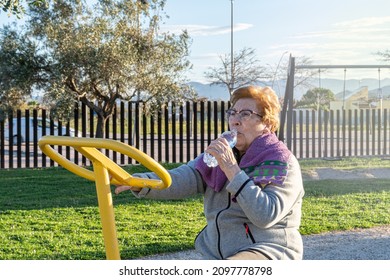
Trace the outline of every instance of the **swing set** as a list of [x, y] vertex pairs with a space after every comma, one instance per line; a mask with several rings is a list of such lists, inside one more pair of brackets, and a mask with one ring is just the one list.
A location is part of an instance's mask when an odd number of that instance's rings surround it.
[[390, 68], [390, 66], [380, 65], [325, 65], [327, 66], [321, 65], [309, 65], [311, 66], [307, 65], [303, 65], [299, 66], [296, 66], [296, 69], [303, 69], [318, 68], [319, 89], [320, 88], [322, 88], [321, 81], [321, 69], [344, 68], [343, 85], [343, 105], [342, 107], [344, 110], [345, 106], [346, 84], [347, 70], [347, 68], [360, 68], [358, 69], [367, 68], [377, 68], [378, 70], [378, 98], [381, 102], [382, 105], [382, 103], [383, 95], [382, 97], [381, 78], [381, 68]]
[[[347, 69], [378, 69], [378, 80], [379, 82], [378, 95], [380, 102], [380, 106], [382, 106], [382, 102], [383, 96], [382, 97], [381, 78], [381, 69], [390, 69], [390, 65], [295, 65], [295, 57], [290, 56], [287, 76], [287, 80], [284, 101], [282, 110], [281, 115], [280, 124], [280, 128], [278, 132], [279, 138], [280, 140], [285, 141], [288, 147], [291, 148], [292, 144], [292, 130], [293, 112], [294, 90], [294, 85], [295, 69], [318, 69], [319, 73], [319, 87], [321, 87], [321, 76], [320, 78], [321, 69], [344, 69], [343, 99], [343, 103], [345, 99], [346, 85], [346, 79]], [[344, 108], [344, 102], [343, 104], [343, 110]]]

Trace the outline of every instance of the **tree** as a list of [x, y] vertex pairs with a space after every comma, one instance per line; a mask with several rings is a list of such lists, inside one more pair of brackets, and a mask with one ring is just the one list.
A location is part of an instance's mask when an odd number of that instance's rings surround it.
[[388, 49], [389, 50], [381, 51], [377, 52], [376, 55], [380, 56], [382, 61], [390, 61], [390, 50]]
[[265, 79], [269, 79], [269, 74], [267, 74], [264, 67], [260, 65], [260, 61], [256, 57], [255, 50], [251, 48], [244, 48], [233, 54], [233, 72], [232, 70], [231, 55], [227, 54], [219, 56], [222, 65], [219, 67], [210, 67], [208, 71], [204, 73], [206, 78], [210, 80], [212, 85], [222, 85], [226, 86], [230, 95], [230, 97], [236, 88], [260, 82]]
[[[11, 26], [7, 26], [0, 30], [0, 102], [0, 111], [7, 112], [20, 107], [25, 102], [27, 97], [31, 94], [32, 90], [31, 85], [41, 80], [37, 72], [32, 70], [44, 64], [41, 60], [42, 58], [36, 55], [36, 47], [35, 43], [28, 39], [21, 36], [16, 30], [12, 30]], [[23, 48], [19, 48], [18, 46], [23, 46]]]
[[[18, 17], [19, 19], [25, 12], [25, 10], [21, 2], [23, 1], [15, 0], [3, 0], [0, 2], [0, 6], [3, 11], [8, 13], [10, 15], [14, 15]], [[47, 1], [43, 0], [26, 0], [27, 5], [32, 6], [36, 6], [44, 4]]]
[[[159, 32], [159, 25], [162, 19], [165, 0], [136, 1], [132, 0], [99, 0], [91, 7], [83, 0], [57, 0], [48, 2], [48, 6], [30, 7], [29, 16], [24, 32], [19, 33], [24, 42], [15, 40], [17, 53], [22, 53], [28, 41], [33, 43], [35, 48], [32, 60], [37, 63], [28, 69], [39, 79], [23, 80], [31, 88], [35, 86], [45, 92], [45, 99], [58, 112], [65, 112], [70, 110], [74, 100], [80, 101], [93, 110], [98, 117], [96, 137], [103, 137], [106, 120], [112, 115], [117, 100], [131, 100], [135, 98], [148, 104], [158, 106], [171, 100], [179, 102], [188, 97], [192, 97], [192, 92], [185, 83], [182, 73], [191, 66], [188, 60], [188, 48], [190, 39], [185, 31], [178, 35]], [[14, 61], [14, 56], [11, 57], [9, 68], [11, 74], [18, 71], [20, 64]], [[11, 80], [15, 81], [16, 75], [10, 75]], [[25, 57], [19, 56], [23, 63]], [[58, 110], [59, 104], [62, 110]]]
[[314, 110], [329, 110], [330, 106], [330, 101], [334, 101], [335, 100], [335, 96], [333, 92], [331, 90], [323, 88], [314, 88], [309, 90], [303, 95], [301, 100], [297, 102], [297, 107], [310, 108]]
[[[312, 81], [314, 76], [318, 75], [317, 69], [313, 69], [303, 68], [299, 69], [295, 68], [294, 85], [294, 89], [299, 87], [303, 88], [307, 88], [307, 89], [312, 87]], [[281, 81], [286, 80], [289, 67], [289, 59], [282, 60], [283, 54], [278, 64], [273, 68], [276, 70], [272, 70], [273, 74], [272, 85], [273, 88], [276, 81]], [[312, 63], [311, 59], [305, 56], [295, 57], [295, 65], [311, 65]], [[321, 69], [322, 73], [326, 71]]]

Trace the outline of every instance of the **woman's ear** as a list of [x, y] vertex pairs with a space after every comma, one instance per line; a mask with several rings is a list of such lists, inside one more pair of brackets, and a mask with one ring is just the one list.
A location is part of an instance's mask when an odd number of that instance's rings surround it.
[[271, 131], [269, 127], [267, 126], [265, 126], [262, 132], [262, 136], [264, 134], [269, 134]]

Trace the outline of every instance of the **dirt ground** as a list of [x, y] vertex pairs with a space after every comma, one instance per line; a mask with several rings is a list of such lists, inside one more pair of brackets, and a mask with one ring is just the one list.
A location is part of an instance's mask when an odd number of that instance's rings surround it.
[[344, 179], [362, 179], [375, 178], [390, 179], [390, 168], [372, 168], [360, 169], [344, 170], [328, 168], [318, 168], [308, 173], [303, 173], [304, 180], [312, 180], [335, 179], [339, 180]]
[[[381, 226], [368, 229], [357, 229], [349, 231], [338, 231], [312, 235], [303, 236], [304, 250], [303, 260], [390, 260], [390, 226]], [[194, 250], [187, 250], [188, 251], [148, 256], [141, 259], [147, 260], [201, 260], [202, 256]]]

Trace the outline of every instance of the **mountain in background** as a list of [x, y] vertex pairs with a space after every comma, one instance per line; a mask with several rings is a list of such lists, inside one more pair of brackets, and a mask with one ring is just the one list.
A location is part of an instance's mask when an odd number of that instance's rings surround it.
[[190, 82], [189, 85], [198, 93], [199, 97], [204, 97], [210, 100], [221, 100], [226, 101], [230, 99], [230, 96], [228, 91], [226, 87], [224, 86], [217, 85], [205, 84], [198, 82]]
[[[198, 82], [189, 82], [188, 84], [193, 87], [200, 97], [206, 98], [212, 101], [228, 101], [230, 98], [227, 88], [225, 86], [205, 84]], [[345, 85], [345, 93], [347, 94], [354, 91], [360, 87], [367, 86], [369, 91], [369, 97], [374, 98], [378, 96], [379, 90], [379, 83], [377, 79], [364, 79], [360, 80], [352, 79], [350, 80], [346, 80]], [[344, 81], [336, 79], [321, 79], [321, 81], [316, 81], [312, 82], [312, 88], [321, 86], [321, 87], [329, 89], [337, 96], [342, 96], [344, 89]], [[263, 86], [268, 85], [272, 87], [280, 98], [283, 98], [285, 94], [286, 80], [274, 81], [273, 85], [269, 82], [260, 83], [259, 85]], [[390, 98], [390, 77], [385, 79], [382, 79], [380, 84], [383, 98]], [[294, 100], [300, 100], [307, 91], [309, 89], [298, 87], [294, 89]], [[38, 102], [42, 102], [42, 94], [34, 94], [31, 100], [37, 100]]]
[[[368, 88], [370, 97], [377, 97], [379, 92], [379, 85], [381, 89], [383, 98], [390, 98], [390, 78], [382, 79], [380, 82], [380, 86], [378, 79], [351, 79], [346, 81], [337, 79], [323, 79], [312, 82], [312, 87], [320, 87], [329, 89], [336, 95], [344, 92], [344, 85], [345, 87], [345, 93], [354, 91], [360, 87], [367, 86]], [[230, 97], [227, 88], [224, 86], [205, 84], [197, 82], [190, 82], [189, 84], [195, 89], [199, 96], [215, 101], [216, 100], [222, 100], [227, 101]], [[275, 81], [273, 88], [280, 97], [284, 97], [286, 81], [282, 80], [280, 81]], [[308, 88], [301, 88], [299, 87], [294, 89], [294, 99], [300, 100], [305, 93], [307, 92]], [[264, 86], [265, 82], [261, 85]]]
[[[383, 98], [390, 98], [390, 79], [387, 78], [380, 81], [380, 82], [376, 79], [364, 79], [358, 80], [356, 79], [346, 80], [345, 85], [345, 92], [352, 92], [356, 90], [361, 87], [368, 87], [369, 97], [377, 97], [379, 92], [379, 85], [382, 92]], [[321, 82], [321, 87], [330, 89], [336, 95], [341, 95], [344, 91], [344, 80], [328, 79], [323, 79]]]

